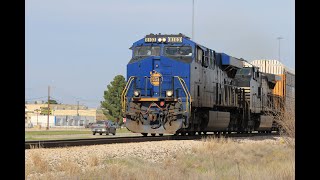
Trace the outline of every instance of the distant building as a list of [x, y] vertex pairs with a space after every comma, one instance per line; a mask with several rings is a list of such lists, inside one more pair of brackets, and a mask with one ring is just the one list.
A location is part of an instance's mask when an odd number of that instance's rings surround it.
[[27, 121], [30, 121], [31, 117], [30, 114], [34, 112], [29, 110], [28, 109], [26, 105], [25, 108], [25, 124], [29, 122]]
[[[95, 122], [97, 120], [106, 119], [101, 109], [91, 108], [87, 108], [89, 107], [83, 105], [59, 104], [50, 104], [50, 111], [51, 113], [49, 119], [49, 127], [60, 126], [84, 126], [91, 122]], [[40, 103], [34, 104], [36, 103], [30, 104], [28, 101], [28, 104], [25, 104], [25, 123], [28, 124], [32, 123], [33, 126], [37, 124], [43, 126], [47, 126], [47, 115], [41, 114], [41, 109], [48, 107], [48, 104]]]

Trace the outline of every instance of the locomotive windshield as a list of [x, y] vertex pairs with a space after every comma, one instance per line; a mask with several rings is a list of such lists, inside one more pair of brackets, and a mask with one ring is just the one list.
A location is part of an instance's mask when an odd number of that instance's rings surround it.
[[183, 47], [175, 46], [168, 46], [170, 47], [165, 47], [164, 54], [167, 56], [192, 56], [192, 48], [189, 46], [181, 46]]
[[245, 67], [246, 68], [238, 69], [236, 74], [235, 77], [235, 83], [237, 86], [244, 87], [250, 87], [251, 73], [251, 68]]
[[141, 46], [139, 47], [135, 47], [134, 52], [134, 56], [160, 56], [160, 47], [158, 46]]
[[237, 75], [251, 75], [250, 71], [251, 73], [251, 68], [241, 68], [243, 69], [239, 69], [237, 72]]
[[147, 57], [154, 56], [160, 56], [160, 46], [138, 46], [133, 49], [133, 56], [130, 61], [129, 63], [132, 63], [138, 61]]

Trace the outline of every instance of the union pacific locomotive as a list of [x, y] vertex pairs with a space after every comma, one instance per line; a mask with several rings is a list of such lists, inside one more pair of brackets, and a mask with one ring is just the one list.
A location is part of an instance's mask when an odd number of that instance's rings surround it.
[[126, 122], [126, 126], [130, 131], [147, 136], [149, 132], [154, 137], [157, 133], [161, 136], [165, 133], [187, 135], [192, 135], [210, 132], [219, 133], [229, 133], [234, 132], [243, 133], [255, 131], [271, 132], [279, 129], [272, 116], [280, 109], [276, 104], [276, 98], [271, 92], [280, 76], [260, 72], [258, 68], [243, 59], [239, 59], [203, 46], [193, 41], [188, 37], [180, 33], [167, 35], [157, 34], [150, 34], [132, 44], [132, 57], [127, 66], [127, 83], [122, 93], [122, 109]]

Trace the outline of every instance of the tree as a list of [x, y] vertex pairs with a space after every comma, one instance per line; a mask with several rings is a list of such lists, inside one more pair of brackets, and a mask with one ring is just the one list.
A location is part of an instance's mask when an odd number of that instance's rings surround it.
[[118, 76], [115, 76], [112, 82], [108, 85], [107, 84], [107, 89], [108, 90], [104, 91], [104, 98], [105, 100], [101, 102], [101, 107], [106, 109], [103, 109], [103, 113], [108, 117], [112, 116], [111, 120], [116, 120], [117, 118], [122, 119], [121, 112], [121, 95], [126, 83], [124, 76], [120, 75], [116, 75]]
[[[42, 115], [48, 115], [48, 107], [40, 107], [41, 112], [39, 113]], [[50, 115], [52, 115], [52, 109], [50, 109], [49, 114]]]
[[[50, 99], [49, 102], [50, 100], [50, 104], [58, 104], [56, 100]], [[47, 102], [44, 104], [48, 104], [48, 100]]]

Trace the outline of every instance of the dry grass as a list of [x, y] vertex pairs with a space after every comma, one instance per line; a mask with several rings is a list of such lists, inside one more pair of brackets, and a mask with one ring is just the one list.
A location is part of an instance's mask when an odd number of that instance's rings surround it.
[[278, 143], [276, 144], [269, 142], [260, 142], [236, 143], [229, 139], [219, 138], [221, 139], [206, 139], [203, 146], [199, 147], [193, 149], [193, 153], [197, 155], [193, 157], [192, 165], [197, 167], [195, 169], [200, 171], [204, 171], [217, 179], [294, 179], [294, 150], [285, 144]]
[[88, 165], [92, 167], [94, 166], [98, 166], [99, 162], [99, 160], [97, 156], [93, 155], [91, 155], [88, 160]]
[[268, 104], [271, 105], [276, 105], [274, 106], [266, 107], [266, 106], [263, 108], [270, 110], [268, 111], [271, 112], [266, 114], [272, 116], [274, 115], [273, 112], [274, 114], [275, 112], [274, 120], [276, 121], [280, 128], [280, 133], [283, 138], [283, 139], [291, 148], [295, 148], [295, 103], [294, 99], [288, 97], [287, 101], [284, 99], [280, 98], [274, 99], [276, 101], [274, 102], [269, 101]]
[[72, 175], [78, 174], [81, 172], [81, 168], [78, 165], [78, 164], [68, 159], [63, 159], [60, 164], [60, 165], [56, 167], [57, 172], [58, 171], [62, 171], [67, 173], [65, 174]]
[[41, 158], [43, 157], [38, 153], [34, 153], [32, 154], [31, 155], [31, 162], [34, 168], [33, 170], [36, 172], [43, 173], [45, 173], [49, 171], [49, 166], [46, 160]]
[[[295, 169], [294, 150], [285, 143], [273, 140], [267, 140], [255, 141], [255, 140], [239, 142], [229, 139], [222, 138], [218, 139], [208, 138], [210, 139], [203, 139], [200, 146], [193, 147], [190, 152], [179, 152], [171, 158], [166, 159], [160, 163], [154, 163], [135, 157], [128, 159], [118, 159], [112, 158], [102, 159], [95, 156], [91, 156], [87, 158], [87, 166], [81, 167], [77, 164], [67, 159], [63, 160], [58, 167], [53, 167], [50, 172], [46, 165], [46, 161], [42, 160], [38, 155], [32, 155], [31, 162], [27, 162], [26, 170], [29, 179], [56, 179], [116, 179], [133, 180], [146, 179], [150, 180], [185, 179], [223, 179], [260, 179], [267, 180], [271, 179], [290, 180], [295, 179], [294, 173]], [[35, 171], [43, 175], [40, 176], [34, 176]]]
[[276, 122], [281, 126], [281, 130], [280, 132], [282, 136], [283, 136], [286, 143], [293, 148], [295, 148], [295, 107], [294, 103], [290, 103], [292, 104], [287, 104], [282, 112], [279, 113], [275, 118]]

